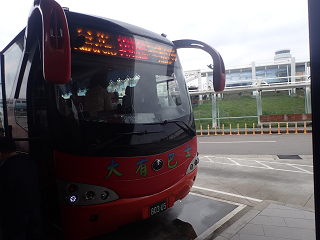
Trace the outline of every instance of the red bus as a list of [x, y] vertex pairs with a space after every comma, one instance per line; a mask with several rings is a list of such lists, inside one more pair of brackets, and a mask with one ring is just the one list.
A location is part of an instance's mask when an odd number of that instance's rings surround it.
[[[1, 121], [5, 135], [10, 136], [15, 140], [19, 153], [27, 155], [38, 163], [40, 172], [44, 214], [57, 224], [61, 224], [63, 234], [66, 239], [85, 239], [111, 231], [126, 223], [150, 217], [173, 206], [175, 201], [182, 199], [188, 194], [196, 178], [198, 160], [196, 130], [190, 100], [183, 73], [177, 54], [177, 48], [197, 48], [206, 51], [212, 56], [214, 63], [214, 86], [216, 91], [223, 90], [225, 82], [225, 72], [222, 58], [216, 50], [204, 43], [193, 40], [180, 40], [171, 42], [166, 37], [129, 24], [109, 19], [90, 16], [63, 9], [53, 0], [35, 0], [29, 16], [27, 25], [1, 52]], [[90, 109], [86, 99], [96, 75], [100, 76], [106, 84], [103, 89], [108, 91], [111, 101], [111, 106], [108, 110]]]

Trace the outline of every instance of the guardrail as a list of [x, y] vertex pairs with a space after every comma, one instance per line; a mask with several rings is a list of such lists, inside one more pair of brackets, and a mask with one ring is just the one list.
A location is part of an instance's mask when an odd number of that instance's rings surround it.
[[[283, 90], [296, 88], [300, 88], [309, 87], [310, 85], [310, 80], [306, 81], [292, 82], [272, 83], [264, 83], [260, 85], [256, 85], [250, 84], [252, 85], [239, 86], [229, 87], [225, 87], [224, 91], [218, 93], [232, 92], [253, 91], [261, 91], [277, 89], [283, 89]], [[190, 90], [189, 93], [191, 95], [204, 95], [216, 93], [213, 89], [209, 88], [205, 89], [195, 90]]]

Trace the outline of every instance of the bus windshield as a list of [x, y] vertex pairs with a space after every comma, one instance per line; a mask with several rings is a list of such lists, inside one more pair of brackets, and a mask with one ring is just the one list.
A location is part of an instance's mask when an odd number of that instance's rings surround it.
[[[67, 84], [56, 86], [57, 107], [60, 113], [66, 117], [71, 117], [80, 120], [105, 122], [106, 123], [114, 123], [114, 122], [126, 124], [145, 123], [160, 123], [166, 120], [176, 119], [190, 114], [190, 105], [182, 73], [179, 68], [171, 67], [170, 71], [167, 66], [144, 63], [135, 63], [133, 69], [128, 71], [126, 65], [116, 64], [107, 68], [100, 66], [98, 61], [93, 67], [90, 60], [90, 64], [80, 63], [76, 65], [72, 65], [72, 80]], [[100, 91], [108, 95], [109, 100], [99, 95]], [[95, 96], [90, 95], [92, 92]]]
[[[194, 123], [191, 114], [191, 105], [183, 73], [178, 60], [174, 46], [134, 35], [128, 36], [78, 28], [74, 28], [73, 35], [71, 30], [71, 37], [80, 43], [83, 37], [83, 42], [72, 50], [72, 64], [71, 79], [69, 83], [61, 85], [55, 85], [55, 103], [60, 124], [56, 125], [60, 134], [60, 142], [78, 142], [77, 149], [82, 144], [86, 145], [85, 150], [94, 146], [120, 145], [125, 148], [131, 145], [148, 144], [160, 142], [164, 140], [174, 140], [193, 137], [194, 133], [190, 132]], [[99, 153], [104, 151], [99, 149]]]
[[77, 119], [85, 119], [89, 121], [94, 121], [128, 123], [155, 123], [178, 118], [190, 114], [190, 106], [182, 71], [177, 60], [176, 50], [172, 46], [134, 35], [127, 36], [110, 32], [95, 30], [90, 28], [74, 27], [72, 33], [75, 43], [72, 65], [72, 77], [70, 83], [56, 87], [57, 97], [61, 99], [58, 105], [59, 112], [66, 116], [71, 116]]

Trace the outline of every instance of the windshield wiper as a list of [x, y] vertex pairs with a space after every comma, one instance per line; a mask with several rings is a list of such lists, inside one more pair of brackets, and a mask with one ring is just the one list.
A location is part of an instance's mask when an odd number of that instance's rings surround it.
[[[147, 123], [144, 125], [165, 125], [169, 123], [174, 123], [187, 133], [192, 136], [195, 136], [196, 134], [196, 130], [195, 130], [185, 123], [184, 121], [180, 120], [164, 120], [164, 121], [157, 123]], [[183, 125], [177, 124], [179, 123], [183, 123], [185, 127], [181, 126]]]
[[143, 135], [147, 134], [156, 133], [165, 132], [163, 131], [151, 131], [143, 130], [145, 131], [141, 131], [133, 132], [123, 133], [123, 135]]
[[116, 137], [98, 145], [90, 145], [92, 146], [87, 152], [88, 155], [91, 155], [99, 151], [117, 140], [126, 135], [142, 135], [156, 133], [165, 132], [163, 131], [148, 131], [146, 130], [142, 131], [133, 132], [123, 133], [115, 133], [120, 135]]
[[[197, 135], [196, 134], [196, 130], [192, 128], [187, 124], [183, 121], [179, 120], [166, 120], [163, 122], [170, 123], [174, 123], [190, 135], [193, 136]], [[177, 123], [183, 123], [186, 128], [185, 128]]]

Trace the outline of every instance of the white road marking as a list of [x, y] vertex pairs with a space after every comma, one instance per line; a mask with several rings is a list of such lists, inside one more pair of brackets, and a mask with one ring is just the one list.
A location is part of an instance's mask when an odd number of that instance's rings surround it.
[[259, 161], [255, 161], [255, 162], [264, 166], [269, 169], [275, 169]]
[[[209, 162], [219, 164], [230, 165], [242, 167], [256, 168], [272, 170], [289, 172], [298, 173], [313, 174], [313, 172], [311, 171], [306, 170], [300, 167], [308, 167], [312, 169], [314, 167], [311, 165], [294, 164], [288, 163], [282, 163], [276, 162], [255, 160], [251, 159], [231, 158], [226, 157], [226, 158], [221, 157], [217, 157], [218, 158], [226, 159], [227, 160], [231, 162], [223, 162], [210, 159], [211, 158], [216, 158], [216, 157], [212, 156], [203, 156], [208, 160], [204, 162]], [[259, 166], [244, 164], [239, 163], [239, 161], [246, 161], [246, 163], [254, 162], [259, 164], [263, 166]], [[299, 170], [293, 170], [280, 168], [280, 166], [292, 167], [293, 168], [294, 168]], [[277, 168], [268, 166], [272, 164], [277, 165], [281, 165]], [[200, 159], [200, 161], [202, 157], [201, 155]]]
[[244, 143], [276, 143], [276, 141], [235, 141], [231, 142], [227, 141], [229, 142], [197, 142], [200, 143], [217, 143], [222, 144], [237, 143], [241, 143], [239, 144]]
[[[211, 162], [215, 162], [209, 158], [209, 156], [203, 156], [206, 158]], [[201, 156], [200, 157], [201, 159]]]
[[242, 165], [240, 164], [239, 163], [235, 161], [230, 158], [227, 159], [229, 160], [237, 165]]
[[304, 171], [308, 173], [313, 174], [313, 173], [304, 169], [298, 167], [293, 164], [290, 164], [290, 166], [291, 166], [298, 169], [302, 171]]
[[241, 198], [252, 201], [262, 202], [263, 200], [258, 199], [245, 196], [241, 195], [235, 194], [230, 193], [216, 190], [205, 188], [200, 187], [196, 186], [193, 186], [193, 188], [195, 188], [207, 191], [218, 193], [231, 196]]

